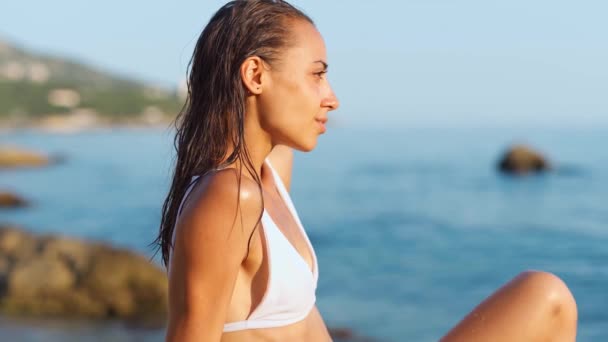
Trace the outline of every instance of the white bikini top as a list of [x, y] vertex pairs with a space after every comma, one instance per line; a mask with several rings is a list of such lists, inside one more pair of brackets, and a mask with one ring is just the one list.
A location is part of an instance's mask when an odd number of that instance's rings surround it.
[[[316, 291], [318, 280], [318, 263], [313, 247], [304, 229], [287, 190], [268, 159], [264, 160], [271, 171], [274, 182], [281, 197], [290, 211], [296, 222], [300, 232], [305, 240], [313, 260], [313, 270], [280, 230], [264, 208], [261, 220], [262, 231], [266, 244], [269, 267], [268, 281], [265, 293], [260, 303], [245, 320], [225, 323], [223, 332], [231, 332], [250, 329], [267, 328], [284, 326], [298, 322], [306, 318], [316, 302]], [[195, 182], [193, 182], [186, 193], [185, 199]]]

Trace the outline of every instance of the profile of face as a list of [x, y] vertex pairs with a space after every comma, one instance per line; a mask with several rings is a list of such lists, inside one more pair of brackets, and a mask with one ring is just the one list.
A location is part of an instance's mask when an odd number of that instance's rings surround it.
[[251, 90], [255, 93], [255, 104], [259, 122], [263, 130], [269, 134], [273, 144], [283, 144], [301, 151], [311, 151], [316, 146], [319, 135], [325, 132], [329, 112], [338, 108], [339, 102], [334, 93], [326, 76], [327, 70], [327, 60], [325, 44], [322, 37], [316, 28], [308, 22], [301, 20], [293, 20], [289, 22], [292, 38], [291, 44], [281, 52], [278, 62], [273, 63], [272, 67], [267, 65], [263, 66], [264, 70], [259, 73], [258, 85], [252, 86]]

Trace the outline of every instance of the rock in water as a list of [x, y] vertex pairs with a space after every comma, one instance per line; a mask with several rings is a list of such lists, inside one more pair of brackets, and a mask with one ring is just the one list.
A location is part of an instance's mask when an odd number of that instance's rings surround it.
[[0, 312], [11, 315], [47, 317], [77, 317], [97, 319], [122, 319], [131, 323], [162, 327], [166, 320], [168, 288], [166, 273], [146, 258], [130, 251], [109, 246], [103, 243], [89, 242], [58, 236], [38, 236], [14, 227], [0, 226]]
[[504, 173], [521, 175], [531, 173], [537, 173], [547, 171], [551, 169], [551, 167], [547, 159], [538, 152], [528, 147], [521, 145], [517, 145], [510, 148], [504, 155], [498, 163], [498, 170]]
[[355, 333], [352, 329], [348, 328], [340, 327], [333, 328], [328, 328], [330, 335], [335, 342], [375, 342], [375, 340], [367, 337], [361, 336]]
[[5, 168], [32, 167], [40, 167], [49, 165], [53, 160], [49, 156], [35, 152], [19, 148], [4, 146], [0, 146], [0, 169]]
[[24, 199], [12, 193], [0, 191], [0, 208], [16, 208], [25, 207], [29, 205], [29, 203]]

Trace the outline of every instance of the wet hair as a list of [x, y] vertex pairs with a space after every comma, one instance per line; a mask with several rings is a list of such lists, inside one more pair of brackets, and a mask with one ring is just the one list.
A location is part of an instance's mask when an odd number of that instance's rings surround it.
[[[256, 56], [272, 67], [280, 60], [281, 51], [294, 44], [289, 26], [295, 20], [303, 20], [314, 25], [313, 20], [284, 0], [235, 0], [226, 4], [215, 13], [200, 35], [189, 63], [187, 82], [188, 94], [185, 104], [175, 121], [176, 134], [174, 140], [176, 154], [175, 167], [170, 188], [163, 205], [158, 236], [153, 243], [162, 253], [162, 262], [168, 267], [173, 234], [181, 203], [193, 176], [205, 174], [210, 171], [227, 166], [239, 160], [239, 176], [244, 165], [255, 180], [261, 192], [261, 181], [254, 169], [244, 138], [245, 103], [247, 92], [242, 80], [240, 70], [242, 63], [249, 57]], [[226, 158], [229, 146], [233, 147], [232, 153]], [[247, 248], [249, 253], [249, 244], [255, 228], [251, 234]], [[240, 176], [238, 182], [239, 190], [241, 181]]]

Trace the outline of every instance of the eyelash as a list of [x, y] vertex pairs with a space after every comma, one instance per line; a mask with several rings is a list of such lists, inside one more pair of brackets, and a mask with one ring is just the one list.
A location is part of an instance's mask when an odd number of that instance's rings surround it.
[[319, 72], [313, 74], [319, 77], [320, 78], [322, 78], [325, 73], [326, 75], [327, 71], [326, 70]]

